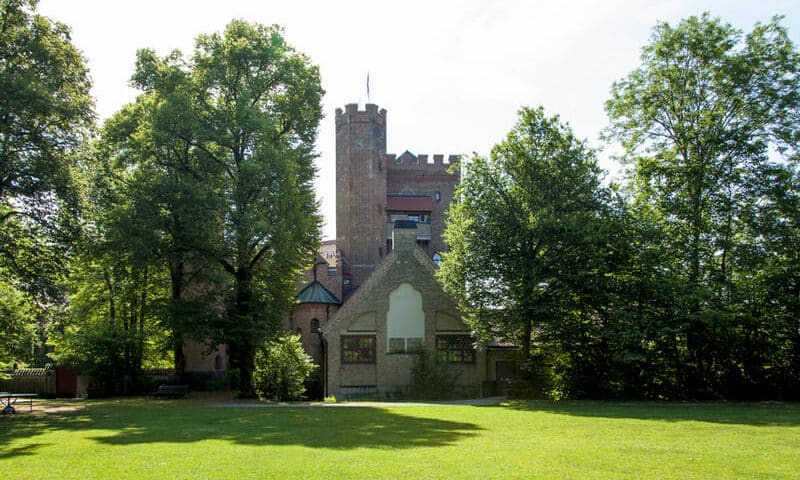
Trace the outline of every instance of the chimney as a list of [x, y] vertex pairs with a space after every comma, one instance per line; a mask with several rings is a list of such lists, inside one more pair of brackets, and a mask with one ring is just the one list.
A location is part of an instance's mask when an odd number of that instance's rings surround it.
[[417, 244], [417, 225], [415, 221], [403, 220], [398, 220], [394, 222], [393, 235], [393, 249], [396, 250], [397, 254], [404, 254], [411, 253]]

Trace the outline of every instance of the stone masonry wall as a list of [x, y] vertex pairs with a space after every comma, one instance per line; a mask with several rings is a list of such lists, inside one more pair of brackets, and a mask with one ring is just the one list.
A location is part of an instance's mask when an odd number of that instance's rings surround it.
[[[390, 293], [403, 283], [409, 283], [422, 294], [422, 306], [425, 316], [425, 348], [433, 350], [435, 346], [437, 313], [444, 313], [455, 318], [461, 318], [451, 298], [445, 294], [435, 279], [433, 266], [426, 254], [415, 246], [415, 230], [410, 230], [412, 248], [400, 248], [395, 235], [396, 247], [373, 275], [340, 310], [336, 318], [324, 334], [328, 350], [328, 377], [327, 394], [343, 398], [363, 392], [384, 399], [407, 393], [411, 379], [409, 371], [413, 361], [413, 354], [387, 354], [387, 327], [386, 322]], [[376, 335], [376, 362], [372, 364], [341, 364], [341, 338], [342, 334]], [[483, 352], [476, 352], [475, 364], [457, 364], [461, 369], [459, 380], [462, 389], [478, 393], [481, 379], [485, 377], [486, 364]], [[374, 329], [365, 331], [357, 320], [370, 313], [374, 314]], [[468, 333], [465, 325], [463, 332]], [[396, 234], [401, 230], [395, 229]]]

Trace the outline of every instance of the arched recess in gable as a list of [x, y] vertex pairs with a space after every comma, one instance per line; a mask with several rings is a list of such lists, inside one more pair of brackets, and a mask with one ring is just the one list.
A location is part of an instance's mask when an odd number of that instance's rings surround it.
[[387, 353], [412, 353], [418, 351], [424, 343], [425, 331], [425, 315], [422, 305], [422, 294], [409, 283], [403, 282], [389, 294], [389, 309], [387, 313]]

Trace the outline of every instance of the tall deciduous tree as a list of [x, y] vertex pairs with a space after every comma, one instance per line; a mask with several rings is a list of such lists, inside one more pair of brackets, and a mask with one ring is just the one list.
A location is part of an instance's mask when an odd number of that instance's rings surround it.
[[728, 278], [731, 252], [743, 206], [759, 195], [755, 189], [772, 147], [790, 157], [795, 155], [800, 132], [800, 58], [786, 32], [777, 19], [757, 27], [742, 40], [740, 31], [705, 14], [681, 22], [676, 28], [662, 22], [655, 28], [651, 43], [642, 50], [642, 66], [614, 85], [607, 109], [612, 122], [608, 132], [610, 137], [620, 140], [625, 150], [623, 160], [634, 165], [635, 187], [641, 201], [650, 202], [663, 214], [663, 221], [675, 246], [687, 254], [680, 268], [690, 281]]
[[[188, 151], [219, 172], [210, 201], [198, 206], [220, 221], [214, 239], [199, 249], [204, 255], [215, 260], [227, 274], [230, 282], [229, 309], [218, 329], [221, 340], [229, 344], [233, 366], [241, 371], [240, 391], [252, 395], [252, 372], [255, 349], [276, 326], [292, 302], [296, 276], [318, 245], [320, 219], [313, 189], [316, 128], [321, 118], [321, 85], [318, 68], [285, 42], [280, 28], [232, 21], [223, 34], [201, 35], [197, 40], [194, 55], [185, 67], [176, 62], [177, 53], [163, 60], [147, 49], [139, 53], [134, 84], [149, 94], [168, 94], [171, 81], [182, 76], [180, 92], [168, 96], [171, 102], [171, 124], [162, 123], [158, 132], [161, 138], [183, 142]], [[205, 175], [190, 162], [177, 162], [169, 166], [199, 178]], [[168, 63], [170, 76], [161, 75]]]
[[455, 294], [473, 327], [487, 338], [495, 336], [513, 339], [519, 346], [525, 364], [535, 343], [550, 342], [558, 347], [592, 335], [582, 326], [602, 319], [603, 285], [613, 257], [611, 192], [601, 185], [600, 174], [593, 152], [555, 117], [547, 117], [541, 109], [524, 108], [519, 113], [519, 120], [505, 140], [494, 147], [489, 158], [474, 156], [463, 166], [462, 179], [448, 213], [445, 238], [450, 249], [444, 256], [439, 275], [447, 290]]
[[[36, 0], [1, 0], [0, 5], [0, 91], [4, 92], [0, 100], [0, 251], [5, 267], [35, 286], [36, 279], [57, 269], [60, 252], [46, 258], [41, 253], [50, 251], [65, 234], [75, 232], [66, 228], [75, 217], [78, 205], [78, 197], [75, 179], [77, 157], [75, 151], [93, 125], [93, 102], [89, 93], [90, 81], [79, 52], [71, 43], [68, 27], [35, 13]], [[28, 244], [36, 254], [23, 248]]]
[[[77, 224], [79, 202], [78, 161], [77, 149], [93, 125], [93, 102], [89, 93], [90, 81], [79, 52], [71, 43], [68, 27], [35, 13], [37, 0], [0, 0], [0, 132], [0, 271], [3, 277], [0, 287], [7, 296], [2, 303], [4, 309], [22, 305], [46, 307], [63, 300], [59, 282], [70, 248], [79, 230]], [[15, 322], [6, 335], [0, 335], [0, 352], [25, 352], [25, 361], [30, 359], [30, 344], [21, 350], [13, 344], [21, 332], [31, 333], [31, 325], [16, 325], [42, 316], [42, 309], [20, 308], [5, 319]], [[21, 291], [30, 297], [23, 300]]]
[[183, 343], [188, 339], [206, 340], [211, 337], [209, 319], [218, 309], [208, 307], [216, 302], [208, 300], [207, 295], [218, 294], [221, 288], [208, 265], [214, 261], [201, 253], [209, 251], [214, 232], [222, 231], [218, 194], [220, 169], [195, 147], [199, 129], [188, 108], [191, 97], [191, 83], [177, 52], [160, 61], [143, 51], [153, 69], [150, 73], [152, 83], [159, 87], [139, 96], [135, 102], [126, 106], [107, 121], [102, 132], [100, 160], [108, 188], [97, 189], [96, 202], [105, 242], [118, 252], [127, 252], [128, 259], [138, 264], [149, 264], [169, 272], [170, 293], [165, 321], [172, 333], [172, 348], [177, 376], [184, 377]]
[[681, 21], [676, 27], [662, 22], [655, 27], [651, 42], [642, 51], [642, 65], [613, 86], [612, 95], [606, 106], [611, 122], [607, 137], [620, 141], [624, 149], [623, 160], [632, 166], [632, 186], [636, 211], [659, 230], [658, 247], [663, 252], [657, 270], [679, 284], [681, 293], [662, 302], [676, 361], [672, 363], [689, 395], [721, 394], [732, 377], [751, 376], [741, 355], [749, 335], [768, 326], [751, 326], [765, 317], [753, 314], [753, 282], [768, 257], [776, 254], [763, 218], [782, 223], [794, 220], [776, 208], [787, 203], [779, 199], [769, 182], [791, 175], [788, 164], [796, 161], [800, 127], [800, 58], [778, 18], [757, 26], [747, 35], [706, 14]]

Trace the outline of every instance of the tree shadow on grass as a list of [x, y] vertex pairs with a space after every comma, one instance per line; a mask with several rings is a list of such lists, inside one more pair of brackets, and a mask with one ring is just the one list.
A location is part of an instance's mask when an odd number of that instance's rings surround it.
[[736, 425], [759, 426], [800, 426], [800, 403], [753, 402], [749, 403], [707, 402], [659, 402], [633, 401], [629, 402], [599, 401], [562, 401], [558, 402], [538, 401], [511, 401], [510, 406], [514, 409], [545, 412], [575, 416], [663, 421], [672, 422], [690, 421]]
[[38, 443], [31, 443], [14, 447], [6, 447], [4, 444], [0, 449], [0, 460], [13, 457], [27, 455], [35, 455], [39, 449], [50, 444]]
[[51, 445], [50, 443], [32, 442], [28, 440], [40, 434], [55, 430], [63, 429], [70, 430], [75, 429], [75, 422], [82, 422], [74, 414], [66, 416], [60, 414], [47, 417], [40, 414], [17, 413], [19, 414], [0, 417], [0, 460], [23, 456], [36, 455], [41, 448]]
[[[15, 422], [13, 432], [0, 432], [0, 445], [8, 445], [7, 440], [32, 437], [50, 430], [100, 430], [108, 433], [88, 437], [99, 443], [111, 445], [128, 445], [158, 442], [163, 443], [187, 443], [211, 440], [221, 440], [244, 445], [292, 445], [339, 450], [360, 448], [395, 449], [447, 446], [476, 435], [481, 428], [474, 424], [403, 414], [391, 409], [363, 407], [343, 408], [282, 408], [278, 409], [183, 407], [178, 403], [151, 403], [128, 408], [89, 408], [82, 412], [50, 419], [43, 417], [26, 422]], [[0, 446], [0, 456], [15, 455]]]
[[203, 412], [204, 421], [178, 423], [153, 421], [125, 427], [113, 435], [94, 438], [99, 442], [115, 445], [154, 442], [190, 442], [211, 439], [219, 439], [247, 445], [299, 445], [315, 448], [342, 449], [365, 448], [391, 448], [395, 449], [452, 445], [462, 439], [474, 435], [478, 427], [473, 424], [403, 415], [381, 408], [359, 408], [337, 409], [312, 408], [290, 409], [236, 410], [215, 409], [210, 412]]

